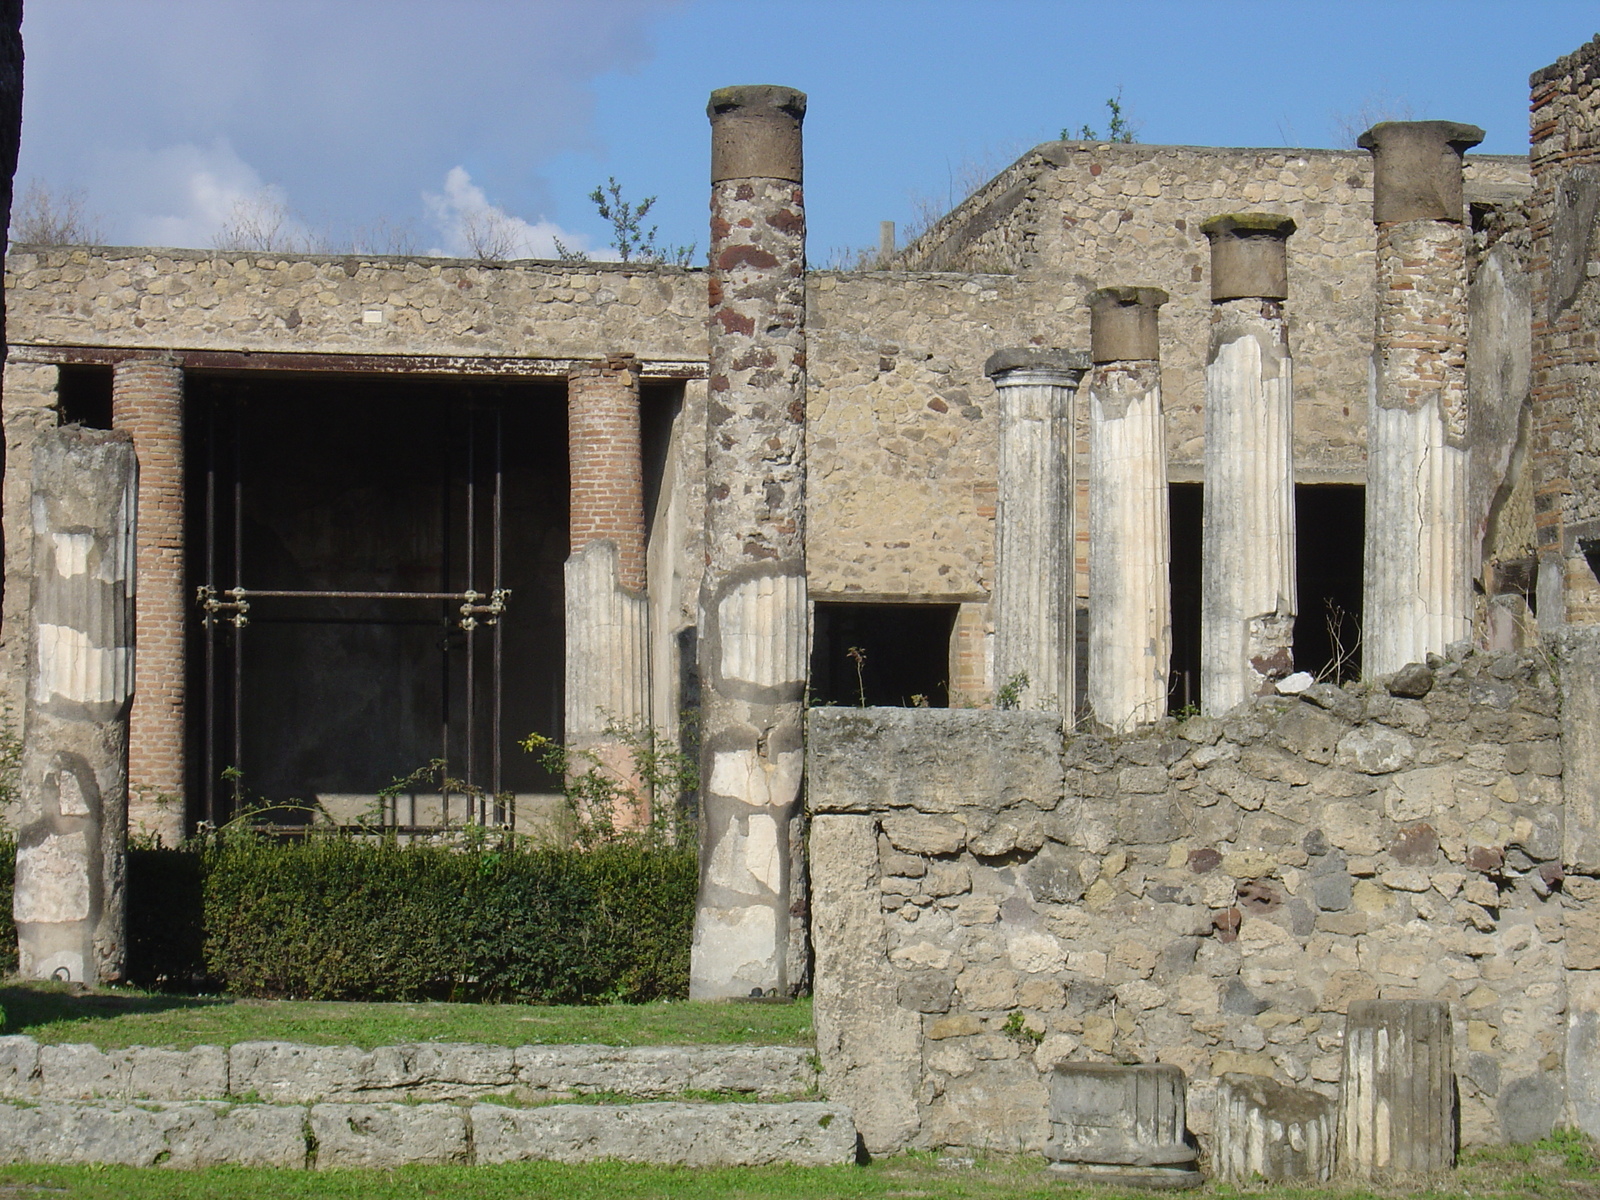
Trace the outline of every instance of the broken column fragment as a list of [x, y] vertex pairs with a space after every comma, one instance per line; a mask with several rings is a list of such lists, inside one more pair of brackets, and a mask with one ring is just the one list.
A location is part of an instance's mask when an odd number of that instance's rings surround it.
[[1111, 287], [1090, 293], [1092, 371], [1088, 388], [1090, 446], [1088, 704], [1097, 719], [1119, 733], [1165, 716], [1171, 648], [1169, 515], [1164, 418], [1160, 386], [1158, 311], [1169, 295], [1157, 288]]
[[1056, 349], [1025, 348], [996, 351], [985, 364], [985, 373], [994, 381], [999, 399], [1000, 430], [995, 531], [995, 577], [992, 606], [995, 635], [995, 681], [999, 689], [1015, 685], [1020, 707], [1074, 713], [1075, 658], [1073, 564], [1073, 416], [1076, 391], [1090, 364], [1087, 353]]
[[1331, 1098], [1303, 1088], [1294, 1088], [1259, 1076], [1229, 1073], [1222, 1078], [1215, 1106], [1213, 1169], [1217, 1178], [1243, 1184], [1259, 1179], [1271, 1182], [1325, 1182], [1330, 1179], [1335, 1159], [1336, 1104]]
[[190, 600], [185, 573], [183, 390], [183, 369], [167, 358], [130, 358], [117, 363], [112, 373], [112, 427], [131, 433], [140, 466], [139, 527], [137, 607], [141, 644], [130, 735], [129, 774], [129, 817], [133, 830], [157, 836], [166, 845], [175, 846], [185, 835], [185, 645]]
[[33, 578], [29, 682], [22, 763], [13, 909], [18, 933], [20, 972], [24, 977], [98, 984], [123, 978], [126, 943], [124, 876], [127, 827], [129, 714], [134, 685], [134, 575], [138, 470], [129, 434], [69, 427], [41, 432], [34, 448], [32, 476]]
[[570, 553], [565, 566], [565, 740], [568, 746], [598, 759], [598, 767], [639, 800], [609, 814], [617, 828], [635, 828], [649, 823], [649, 800], [624, 731], [648, 725], [651, 719], [638, 363], [632, 355], [615, 354], [600, 362], [574, 367], [568, 376], [568, 423], [570, 478]]
[[1462, 169], [1462, 154], [1485, 136], [1478, 127], [1442, 121], [1378, 123], [1357, 142], [1374, 155], [1374, 222], [1377, 227], [1377, 301], [1372, 394], [1369, 401], [1362, 657], [1363, 673], [1370, 677], [1396, 670], [1471, 635], [1472, 522], [1468, 504], [1468, 422], [1466, 374], [1467, 278]]
[[1341, 1171], [1361, 1177], [1422, 1173], [1450, 1168], [1454, 1163], [1456, 1138], [1451, 1023], [1448, 1004], [1440, 1001], [1402, 1000], [1352, 1001], [1346, 1021], [1340, 1095], [1339, 1154]]
[[1050, 1118], [1051, 1138], [1045, 1150], [1053, 1171], [1076, 1181], [1167, 1188], [1199, 1186], [1202, 1181], [1196, 1166], [1197, 1151], [1186, 1129], [1186, 1078], [1181, 1068], [1166, 1064], [1121, 1065], [1098, 1063], [1069, 1063], [1056, 1065], [1051, 1080]]
[[701, 877], [691, 961], [690, 996], [704, 998], [787, 993], [804, 982], [803, 851], [799, 798], [803, 761], [802, 725], [809, 642], [805, 554], [805, 297], [801, 127], [807, 102], [803, 93], [786, 87], [746, 86], [713, 91], [708, 109], [712, 127], [712, 191], [706, 489], [706, 566], [700, 595], [702, 696]]
[[1212, 324], [1206, 372], [1202, 572], [1202, 709], [1220, 715], [1250, 697], [1261, 694], [1293, 671], [1293, 628], [1297, 608], [1294, 513], [1292, 364], [1283, 306], [1288, 294], [1286, 240], [1296, 227], [1293, 219], [1277, 214], [1245, 213], [1219, 216], [1202, 225], [1211, 246]]

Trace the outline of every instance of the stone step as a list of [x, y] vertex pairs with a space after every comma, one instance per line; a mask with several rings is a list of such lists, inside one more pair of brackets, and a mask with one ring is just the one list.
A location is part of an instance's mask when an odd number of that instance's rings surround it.
[[527, 1103], [602, 1092], [650, 1100], [697, 1091], [735, 1092], [759, 1099], [813, 1095], [819, 1082], [814, 1053], [802, 1047], [748, 1045], [716, 1046], [620, 1047], [589, 1045], [533, 1045], [510, 1047], [462, 1043], [415, 1043], [371, 1049], [261, 1041], [180, 1050], [139, 1046], [109, 1051], [85, 1044], [41, 1044], [26, 1036], [0, 1037], [0, 1100], [29, 1101], [93, 1099], [183, 1101], [248, 1097], [274, 1103], [421, 1101], [469, 1100], [498, 1093]]
[[551, 1104], [529, 1109], [490, 1104], [319, 1103], [307, 1105], [207, 1102], [137, 1104], [110, 1100], [93, 1102], [0, 1103], [0, 1162], [58, 1165], [93, 1164], [194, 1168], [222, 1165], [297, 1168], [390, 1168], [413, 1164], [484, 1164], [542, 1160], [577, 1164], [609, 1159], [635, 1163], [703, 1167], [783, 1164], [809, 1166], [853, 1163], [857, 1155], [857, 1134], [848, 1108], [823, 1102], [751, 1103], [649, 1102], [613, 1105]]

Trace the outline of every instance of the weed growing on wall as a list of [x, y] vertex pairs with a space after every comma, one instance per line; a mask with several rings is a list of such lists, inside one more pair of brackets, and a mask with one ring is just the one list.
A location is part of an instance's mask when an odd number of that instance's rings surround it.
[[[625, 839], [643, 843], [676, 845], [691, 838], [689, 803], [699, 787], [698, 762], [690, 750], [673, 744], [663, 731], [643, 721], [627, 722], [609, 718], [601, 735], [607, 742], [622, 749], [626, 764], [609, 763], [595, 748], [564, 745], [535, 732], [521, 742], [522, 749], [537, 756], [541, 767], [563, 780], [572, 844], [585, 849]], [[693, 724], [684, 713], [685, 725], [693, 732]]]

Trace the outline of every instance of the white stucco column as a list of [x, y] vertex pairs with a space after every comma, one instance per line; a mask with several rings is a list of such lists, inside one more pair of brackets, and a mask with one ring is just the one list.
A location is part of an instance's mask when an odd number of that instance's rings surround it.
[[1363, 675], [1389, 673], [1471, 635], [1471, 579], [1475, 572], [1468, 495], [1468, 417], [1466, 375], [1467, 284], [1462, 155], [1485, 136], [1481, 128], [1442, 121], [1380, 123], [1358, 139], [1374, 156], [1374, 221], [1377, 227], [1377, 300], [1372, 394], [1369, 401], [1362, 655]]
[[1169, 297], [1157, 288], [1110, 287], [1090, 293], [1092, 370], [1089, 383], [1089, 575], [1088, 704], [1097, 720], [1122, 733], [1166, 714], [1171, 647], [1170, 542], [1164, 420], [1160, 384], [1158, 309]]
[[1292, 219], [1276, 214], [1248, 213], [1217, 216], [1202, 227], [1211, 244], [1212, 325], [1205, 381], [1205, 424], [1202, 589], [1202, 710], [1220, 715], [1293, 671], [1292, 638], [1297, 605], [1294, 527], [1292, 362], [1286, 332], [1283, 302], [1287, 299], [1286, 238], [1296, 230]]
[[1026, 678], [1019, 697], [1023, 708], [1074, 713], [1073, 544], [1074, 540], [1072, 442], [1074, 397], [1090, 362], [1087, 353], [1054, 349], [1023, 348], [997, 351], [985, 364], [985, 373], [994, 381], [999, 398], [1000, 428], [993, 611], [995, 628], [995, 679], [997, 690]]

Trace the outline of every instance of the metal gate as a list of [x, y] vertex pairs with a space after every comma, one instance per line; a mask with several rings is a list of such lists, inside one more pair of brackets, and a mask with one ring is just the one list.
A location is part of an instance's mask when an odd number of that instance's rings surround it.
[[[514, 808], [502, 799], [503, 624], [510, 594], [503, 581], [503, 414], [498, 403], [375, 404], [366, 423], [345, 412], [332, 431], [292, 405], [256, 397], [243, 382], [197, 407], [203, 430], [203, 561], [196, 596], [203, 648], [203, 708], [200, 735], [203, 816], [214, 828], [235, 817], [247, 802], [309, 810], [330, 787], [376, 800], [362, 821], [414, 833], [465, 822], [512, 825]], [[438, 771], [441, 809], [436, 822], [404, 822], [398, 806], [375, 803], [383, 785], [425, 765]], [[405, 433], [369, 454], [351, 431], [366, 428], [378, 439]], [[327, 493], [317, 497], [319, 472]]]

